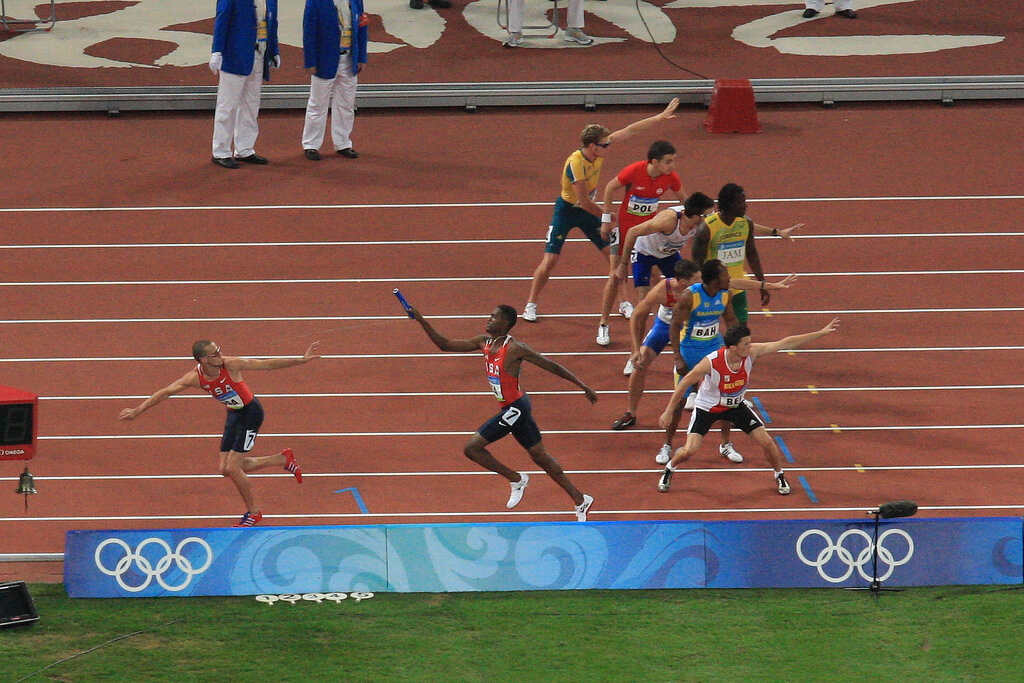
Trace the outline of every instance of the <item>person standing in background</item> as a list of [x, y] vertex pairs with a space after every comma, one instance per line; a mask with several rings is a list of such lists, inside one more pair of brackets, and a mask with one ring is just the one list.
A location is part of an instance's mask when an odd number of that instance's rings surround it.
[[331, 112], [331, 140], [338, 154], [351, 159], [359, 158], [350, 137], [354, 122], [357, 76], [367, 64], [368, 21], [363, 9], [363, 0], [306, 0], [303, 21], [303, 40], [304, 66], [311, 74], [310, 89], [301, 141], [306, 159], [320, 161], [319, 148], [324, 140], [328, 107]]
[[269, 162], [266, 158], [256, 154], [254, 148], [258, 135], [258, 118], [262, 81], [269, 80], [269, 68], [280, 68], [281, 63], [278, 45], [278, 23], [277, 0], [217, 0], [211, 57], [208, 66], [218, 77], [218, 83], [212, 146], [212, 162], [224, 168], [237, 169], [239, 161], [263, 166]]

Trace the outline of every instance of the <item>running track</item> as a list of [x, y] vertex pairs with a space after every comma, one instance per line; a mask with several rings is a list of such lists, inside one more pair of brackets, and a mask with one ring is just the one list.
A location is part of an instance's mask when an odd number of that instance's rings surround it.
[[[230, 525], [242, 510], [233, 487], [214, 473], [222, 413], [203, 395], [175, 398], [130, 424], [115, 415], [188, 369], [191, 340], [212, 337], [231, 355], [299, 355], [311, 339], [320, 339], [325, 357], [312, 365], [248, 376], [268, 412], [257, 453], [293, 446], [308, 473], [300, 490], [286, 473], [269, 472], [254, 485], [267, 524], [385, 523], [567, 519], [572, 507], [554, 483], [537, 476], [517, 511], [504, 511], [507, 486], [460, 456], [467, 434], [493, 413], [477, 355], [440, 354], [389, 296], [395, 283], [448, 336], [476, 335], [495, 302], [522, 306], [537, 259], [561, 162], [581, 125], [594, 117], [616, 128], [650, 111], [609, 108], [595, 115], [557, 110], [463, 114], [409, 112], [360, 116], [364, 159], [307, 164], [296, 143], [297, 114], [271, 111], [262, 118], [261, 150], [274, 164], [227, 173], [206, 160], [208, 115], [7, 117], [0, 122], [5, 139], [28, 139], [40, 129], [54, 133], [17, 156], [0, 194], [5, 305], [0, 320], [2, 383], [40, 393], [40, 454], [30, 464], [40, 490], [25, 515], [21, 496], [0, 496], [0, 553], [61, 552], [66, 529], [214, 526]], [[654, 423], [670, 383], [670, 363], [661, 358], [651, 373], [638, 427], [622, 433], [607, 428], [625, 407], [625, 323], [613, 321], [613, 345], [605, 350], [592, 342], [604, 266], [589, 244], [571, 242], [540, 303], [541, 323], [519, 323], [515, 334], [572, 368], [601, 394], [592, 408], [570, 385], [531, 367], [522, 375], [550, 449], [582, 489], [596, 496], [593, 520], [851, 517], [888, 499], [914, 498], [925, 516], [1020, 515], [1020, 465], [1011, 447], [1021, 433], [1022, 247], [1021, 163], [1015, 144], [993, 145], [991, 139], [1024, 129], [1019, 105], [976, 104], [948, 109], [931, 106], [763, 109], [760, 136], [709, 136], [700, 129], [701, 111], [683, 111], [674, 123], [613, 151], [605, 176], [642, 155], [650, 137], [668, 137], [690, 158], [680, 165], [686, 189], [710, 192], [732, 179], [747, 187], [753, 219], [774, 226], [807, 223], [799, 240], [758, 242], [768, 274], [799, 273], [798, 285], [750, 320], [760, 340], [816, 329], [838, 315], [842, 331], [798, 352], [763, 359], [754, 374], [755, 393], [790, 455], [791, 497], [775, 495], [764, 460], [742, 435], [736, 441], [748, 462], [729, 466], [707, 445], [669, 494], [657, 494], [654, 454], [662, 440]], [[515, 468], [536, 470], [509, 439], [493, 451]], [[2, 463], [3, 485], [13, 489], [22, 462]], [[7, 564], [20, 577], [37, 569]]]

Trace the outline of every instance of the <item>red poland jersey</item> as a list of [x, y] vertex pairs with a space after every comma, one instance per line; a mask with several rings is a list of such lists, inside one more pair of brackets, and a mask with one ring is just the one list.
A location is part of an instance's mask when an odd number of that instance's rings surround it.
[[197, 364], [197, 371], [200, 387], [210, 393], [212, 397], [220, 402], [228, 409], [239, 410], [250, 403], [254, 397], [253, 393], [244, 381], [233, 381], [230, 377], [226, 367], [222, 367], [219, 376], [211, 380], [204, 376], [201, 367]]
[[501, 402], [503, 406], [507, 405], [521, 398], [524, 394], [519, 385], [518, 377], [511, 375], [505, 371], [505, 357], [508, 345], [513, 340], [511, 336], [506, 336], [505, 340], [497, 349], [492, 346], [494, 339], [488, 339], [485, 343], [483, 349], [487, 379], [496, 399]]
[[638, 161], [622, 169], [617, 176], [618, 182], [625, 186], [625, 195], [619, 209], [619, 225], [621, 230], [627, 230], [652, 217], [658, 211], [658, 202], [663, 193], [670, 189], [678, 193], [682, 187], [679, 176], [674, 172], [652, 178], [646, 170], [648, 161]]
[[712, 413], [719, 413], [741, 405], [748, 384], [753, 361], [750, 356], [743, 359], [738, 370], [730, 369], [725, 360], [727, 348], [723, 347], [707, 356], [711, 363], [711, 371], [700, 383], [695, 400], [695, 406]]

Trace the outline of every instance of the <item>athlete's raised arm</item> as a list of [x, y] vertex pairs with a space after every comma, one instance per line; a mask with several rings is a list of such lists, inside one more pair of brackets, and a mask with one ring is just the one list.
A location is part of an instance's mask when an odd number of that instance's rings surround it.
[[173, 382], [157, 391], [137, 406], [133, 408], [127, 408], [120, 411], [118, 420], [132, 420], [150, 408], [171, 396], [181, 392], [188, 388], [199, 386], [197, 373], [194, 369]]

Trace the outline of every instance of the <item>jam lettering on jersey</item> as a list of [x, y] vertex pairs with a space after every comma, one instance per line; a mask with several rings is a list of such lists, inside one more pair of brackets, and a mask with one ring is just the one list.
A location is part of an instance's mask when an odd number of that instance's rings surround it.
[[724, 242], [718, 247], [717, 258], [723, 262], [726, 266], [733, 265], [742, 265], [745, 258], [745, 241], [733, 241], [729, 242]]
[[245, 382], [232, 380], [226, 368], [222, 367], [218, 376], [213, 379], [206, 378], [199, 365], [197, 365], [197, 372], [201, 389], [210, 393], [212, 397], [221, 403], [227, 408], [233, 410], [240, 410], [253, 400], [253, 393]]
[[522, 397], [524, 393], [519, 386], [518, 377], [505, 371], [505, 359], [508, 346], [514, 339], [508, 335], [500, 345], [494, 346], [494, 339], [488, 339], [484, 345], [483, 349], [485, 364], [485, 370], [489, 386], [497, 400], [504, 405], [508, 405]]

